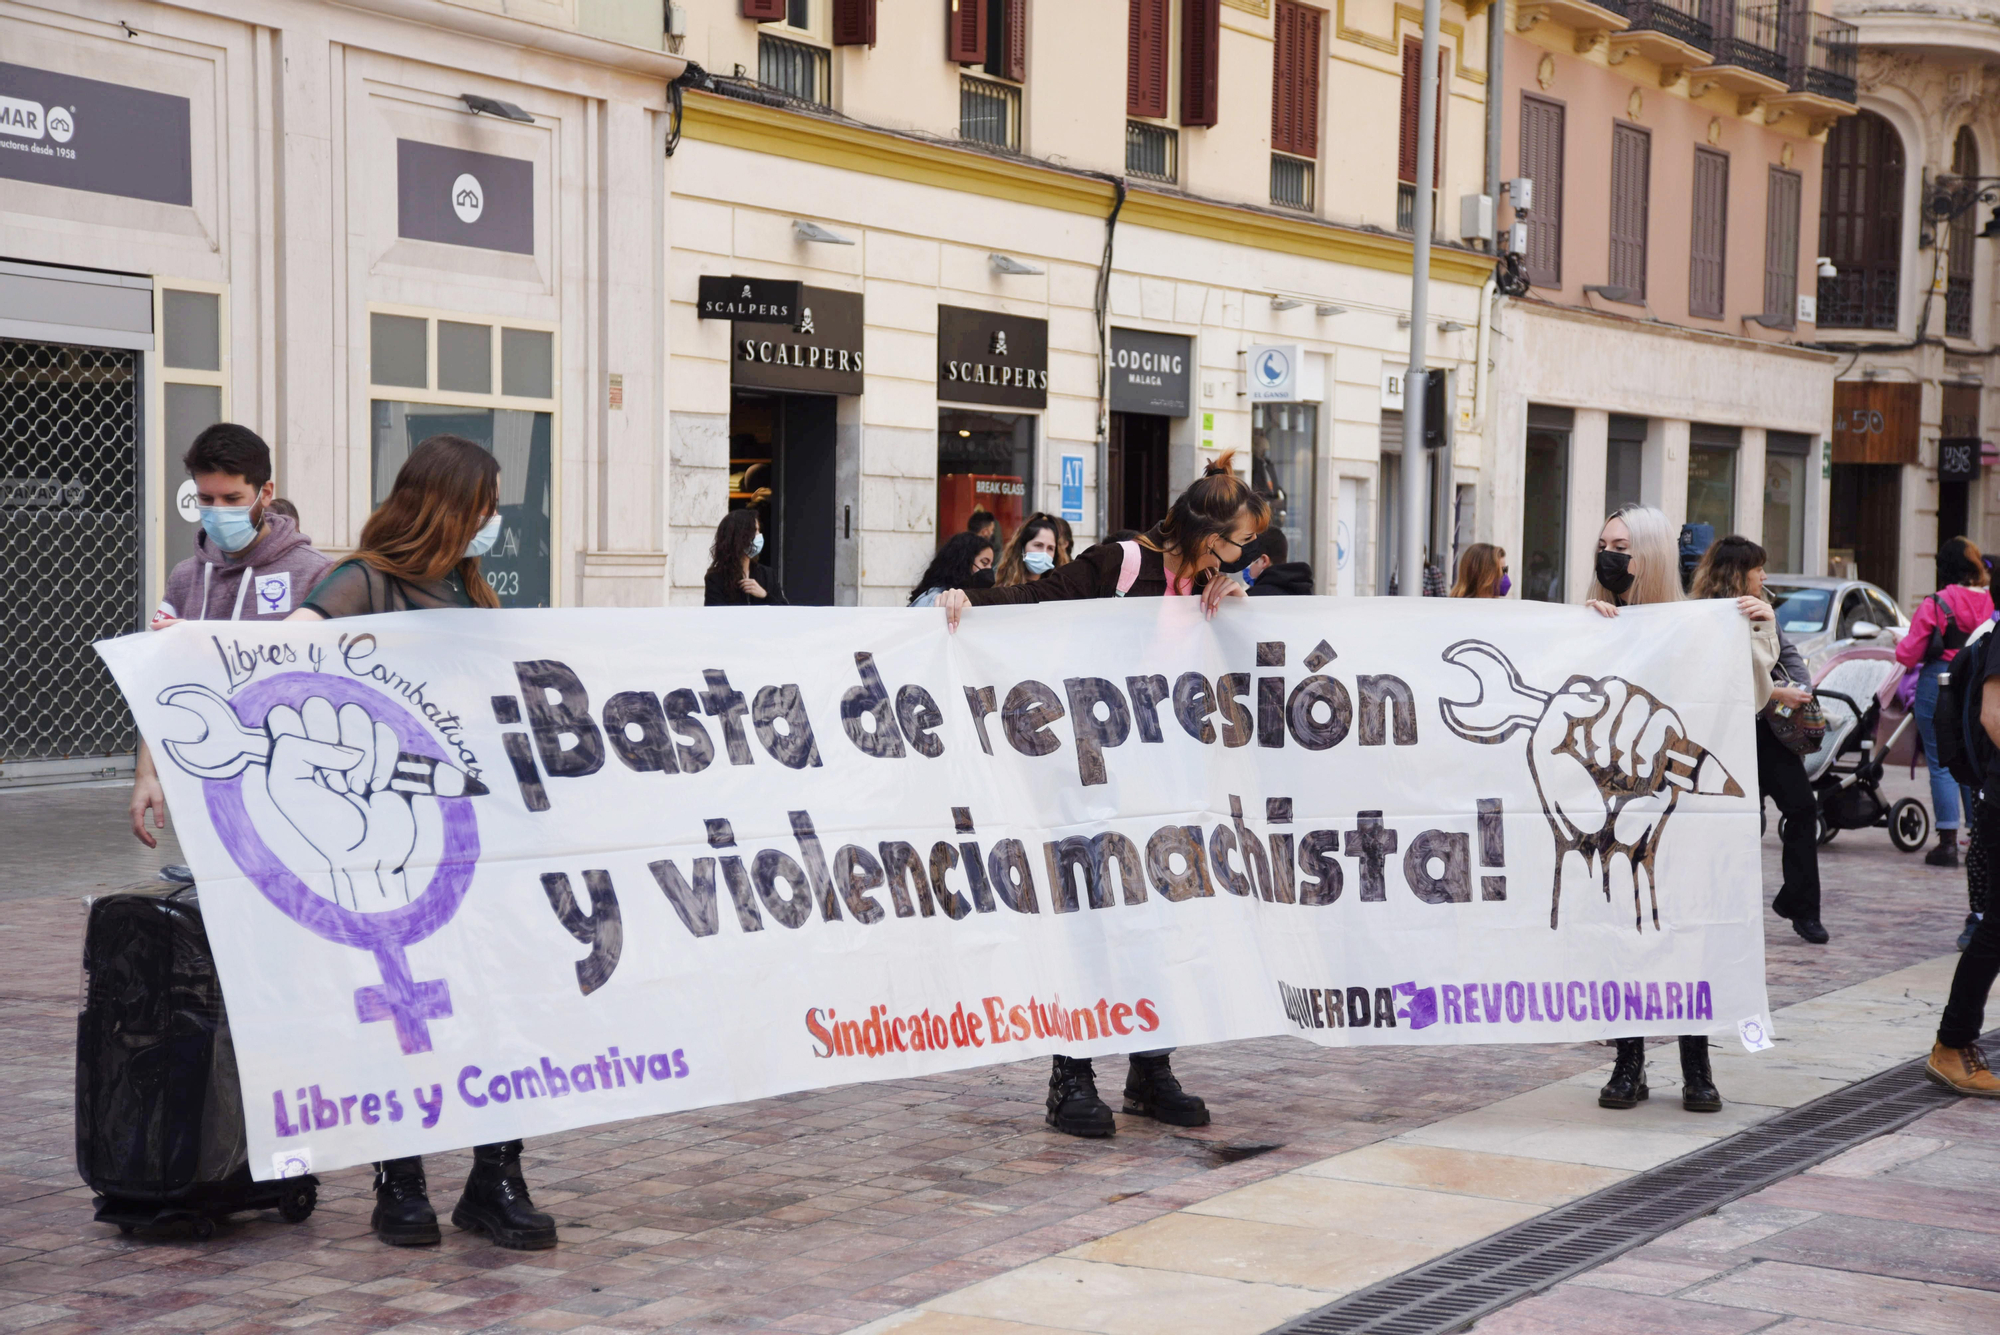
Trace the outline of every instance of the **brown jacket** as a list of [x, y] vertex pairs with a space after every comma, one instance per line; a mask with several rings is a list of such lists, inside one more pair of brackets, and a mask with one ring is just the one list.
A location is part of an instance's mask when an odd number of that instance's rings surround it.
[[[1115, 597], [1124, 558], [1124, 548], [1118, 543], [1099, 543], [1083, 551], [1075, 559], [1034, 581], [1018, 585], [964, 590], [970, 606], [1021, 605], [1045, 602]], [[1163, 539], [1157, 526], [1140, 539], [1140, 571], [1126, 597], [1160, 597], [1166, 595], [1167, 583], [1162, 554], [1157, 548]]]

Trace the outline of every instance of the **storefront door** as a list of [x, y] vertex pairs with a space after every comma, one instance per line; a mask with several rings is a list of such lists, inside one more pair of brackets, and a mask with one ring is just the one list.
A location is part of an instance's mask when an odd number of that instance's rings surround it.
[[1111, 530], [1129, 529], [1144, 533], [1164, 518], [1170, 501], [1168, 469], [1170, 418], [1148, 414], [1113, 412], [1110, 418], [1107, 459], [1108, 519]]
[[738, 390], [732, 394], [729, 509], [756, 508], [766, 539], [760, 560], [774, 571], [790, 604], [832, 606], [835, 600], [837, 401], [834, 395], [780, 393]]
[[1901, 486], [1904, 468], [1894, 464], [1834, 463], [1831, 482], [1829, 558], [1833, 561], [1853, 560], [1860, 576], [1900, 598], [1897, 576], [1900, 552]]

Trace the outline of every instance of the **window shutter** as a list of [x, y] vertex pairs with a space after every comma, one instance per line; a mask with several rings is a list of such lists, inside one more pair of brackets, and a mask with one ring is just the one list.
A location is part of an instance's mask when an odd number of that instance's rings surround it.
[[1614, 122], [1611, 180], [1608, 283], [1630, 289], [1638, 297], [1643, 298], [1646, 292], [1650, 181], [1650, 133], [1641, 127]]
[[1182, 36], [1181, 121], [1184, 126], [1212, 126], [1218, 123], [1219, 81], [1220, 0], [1182, 0], [1183, 25]]
[[1414, 184], [1416, 178], [1419, 110], [1420, 100], [1421, 42], [1406, 39], [1402, 54], [1401, 113], [1398, 181]]
[[983, 64], [987, 57], [986, 29], [988, 0], [947, 0], [947, 59], [958, 64]]
[[1546, 287], [1561, 287], [1561, 278], [1565, 107], [1560, 103], [1524, 94], [1521, 99], [1520, 175], [1533, 180], [1535, 206], [1528, 215], [1528, 246], [1523, 265], [1531, 285]]
[[1167, 113], [1168, 34], [1169, 0], [1129, 0], [1127, 115], [1148, 118], [1165, 118]]
[[743, 18], [761, 22], [781, 21], [786, 18], [786, 0], [741, 0], [741, 14]]
[[1321, 11], [1285, 0], [1278, 0], [1274, 13], [1274, 60], [1272, 146], [1275, 151], [1315, 159], [1317, 154]]
[[1027, 0], [988, 0], [1002, 6], [1000, 67], [998, 71], [1001, 77], [1017, 82], [1026, 81], [1026, 22]]
[[875, 45], [877, 0], [833, 0], [832, 13], [832, 37], [834, 45]]
[[1800, 235], [1801, 179], [1800, 174], [1773, 166], [1770, 170], [1767, 200], [1767, 237], [1765, 271], [1764, 314], [1782, 319], [1788, 328], [1794, 324], [1797, 310], [1798, 254]]
[[1691, 317], [1722, 319], [1724, 312], [1727, 195], [1729, 160], [1725, 154], [1704, 147], [1695, 150], [1689, 304]]

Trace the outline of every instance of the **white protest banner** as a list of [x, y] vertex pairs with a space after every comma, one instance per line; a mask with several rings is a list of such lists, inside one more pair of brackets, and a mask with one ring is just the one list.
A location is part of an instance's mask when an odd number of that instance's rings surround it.
[[314, 624], [188, 623], [99, 645], [153, 747], [202, 901], [229, 1008], [256, 1173], [322, 1169], [792, 1091], [1050, 1054], [1101, 1055], [1288, 1032], [1322, 1044], [1542, 1042], [1721, 1030], [1766, 1013], [1749, 654], [1743, 620], [1728, 601], [1629, 610], [1616, 619], [1520, 602], [1278, 598], [1232, 601], [1209, 623], [1191, 598], [972, 610], [954, 637], [935, 611], [832, 609], [434, 611]]

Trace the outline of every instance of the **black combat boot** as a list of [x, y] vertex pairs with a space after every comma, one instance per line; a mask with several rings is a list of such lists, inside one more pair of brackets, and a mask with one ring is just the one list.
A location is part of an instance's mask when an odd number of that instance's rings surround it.
[[1211, 1118], [1203, 1100], [1184, 1091], [1170, 1068], [1170, 1055], [1132, 1056], [1124, 1093], [1124, 1111], [1129, 1114], [1146, 1116], [1171, 1125], [1189, 1127], [1209, 1125]]
[[1631, 1109], [1650, 1096], [1645, 1074], [1645, 1044], [1643, 1038], [1622, 1038], [1615, 1041], [1617, 1053], [1611, 1077], [1601, 1089], [1598, 1101], [1601, 1107], [1620, 1110]]
[[1705, 1035], [1680, 1036], [1679, 1042], [1683, 1077], [1683, 1106], [1689, 1112], [1719, 1112], [1724, 1104], [1711, 1073], [1708, 1041]]
[[1047, 1125], [1069, 1135], [1090, 1138], [1112, 1137], [1116, 1129], [1113, 1113], [1097, 1094], [1091, 1060], [1055, 1056], [1053, 1062], [1047, 1099]]
[[1958, 841], [1958, 831], [1954, 829], [1939, 829], [1937, 833], [1937, 844], [1925, 857], [1924, 862], [1932, 867], [1955, 868], [1960, 865]]
[[462, 1196], [452, 1214], [452, 1222], [458, 1228], [487, 1234], [499, 1247], [516, 1250], [552, 1249], [558, 1241], [553, 1217], [534, 1209], [520, 1168], [521, 1140], [508, 1142], [474, 1147], [474, 1164]]
[[442, 1240], [436, 1216], [427, 1196], [427, 1185], [422, 1161], [419, 1156], [375, 1163], [374, 1188], [377, 1202], [371, 1220], [371, 1227], [383, 1243], [400, 1246], [435, 1245]]

